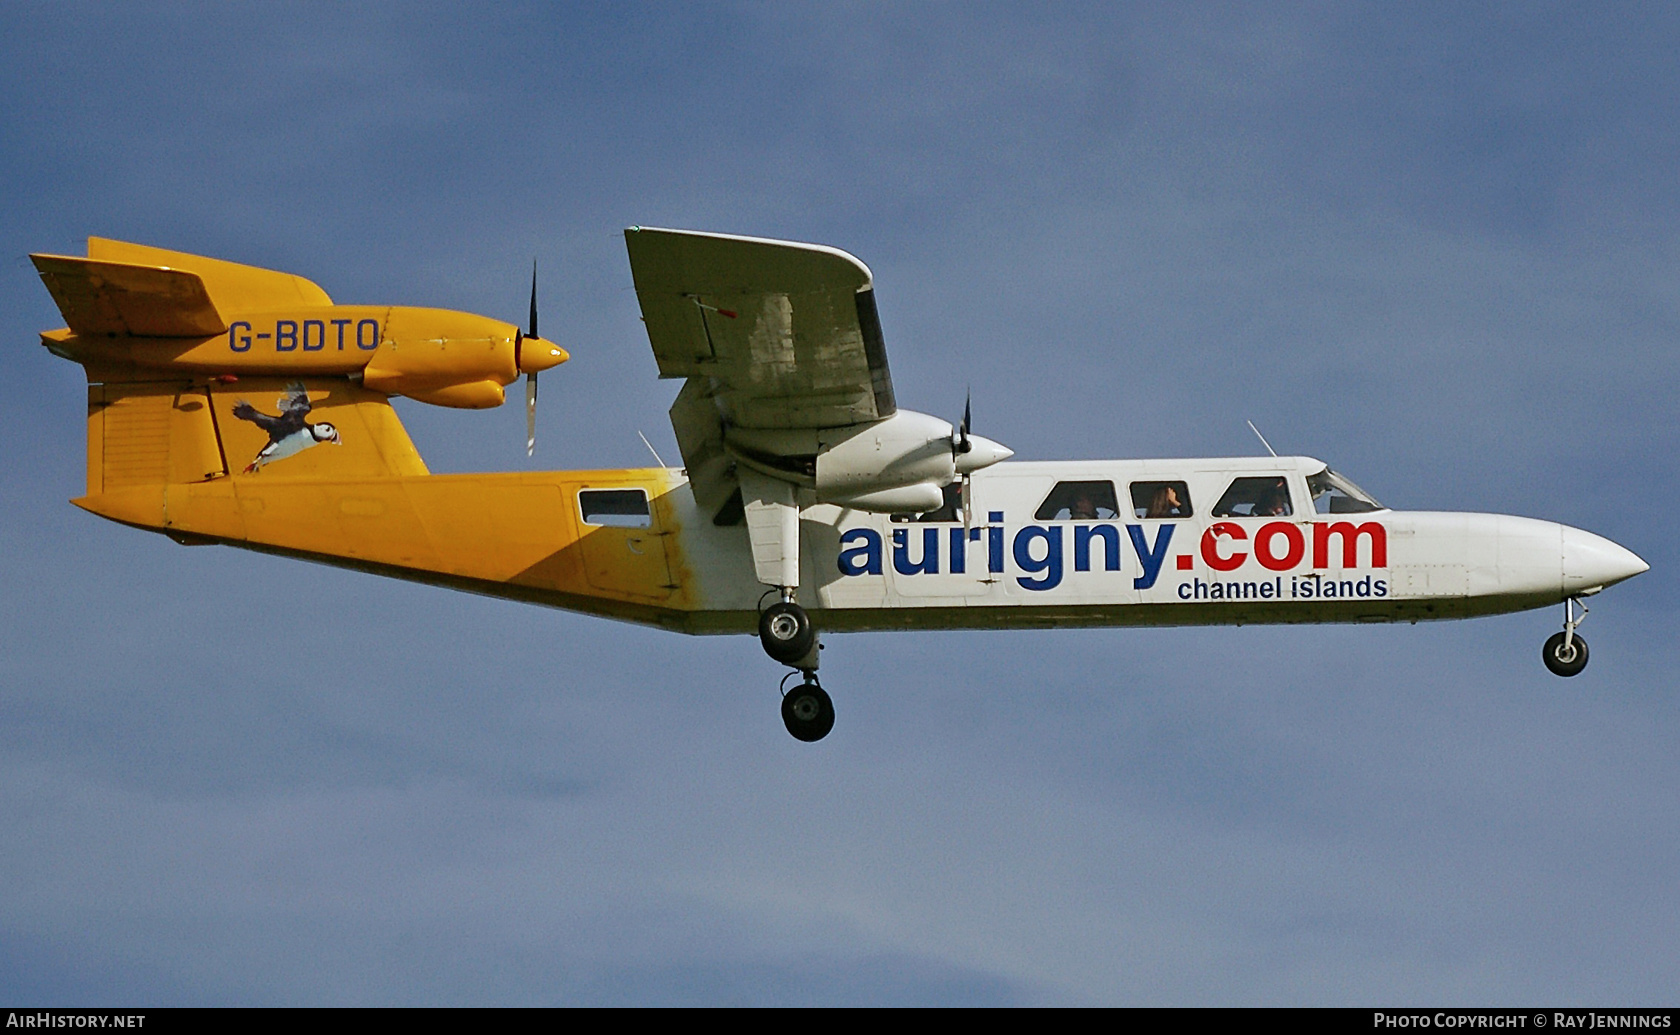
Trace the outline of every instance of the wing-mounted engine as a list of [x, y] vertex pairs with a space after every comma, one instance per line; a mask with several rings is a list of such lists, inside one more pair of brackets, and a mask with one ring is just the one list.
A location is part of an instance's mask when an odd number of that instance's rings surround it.
[[784, 715], [796, 736], [814, 740], [825, 734], [833, 719], [814, 677], [819, 655], [814, 629], [798, 602], [801, 508], [814, 501], [877, 513], [923, 513], [941, 507], [945, 488], [961, 477], [966, 515], [969, 473], [1012, 455], [1004, 446], [970, 435], [967, 413], [959, 430], [940, 418], [897, 408], [870, 269], [852, 255], [830, 246], [632, 226], [625, 237], [646, 330], [662, 377], [687, 379], [669, 412], [695, 500], [721, 524], [745, 524], [756, 580], [780, 591], [781, 600], [760, 610], [760, 640], [771, 657], [805, 672], [805, 686], [784, 698]]
[[948, 421], [915, 411], [899, 410], [885, 419], [846, 427], [808, 430], [762, 430], [731, 428], [724, 433], [724, 445], [731, 458], [757, 472], [814, 490], [817, 501], [878, 513], [922, 513], [942, 506], [944, 488], [961, 476], [1009, 457], [1012, 451], [986, 438], [957, 433]]

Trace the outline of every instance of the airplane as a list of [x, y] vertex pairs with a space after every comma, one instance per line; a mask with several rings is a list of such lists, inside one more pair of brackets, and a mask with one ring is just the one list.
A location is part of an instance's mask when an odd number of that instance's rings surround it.
[[534, 449], [537, 375], [569, 358], [562, 346], [538, 336], [535, 268], [527, 327], [444, 309], [339, 305], [304, 277], [163, 249], [90, 237], [86, 256], [31, 256], [68, 326], [40, 334], [47, 350], [84, 366], [88, 382], [87, 490], [75, 506], [188, 545], [223, 544], [695, 634], [755, 633], [771, 659], [783, 665], [781, 717], [794, 738], [816, 742], [831, 732], [835, 707], [819, 680], [820, 631], [1415, 621], [1495, 614], [1563, 604], [1563, 628], [1544, 642], [1543, 664], [1560, 677], [1587, 666], [1583, 599], [1649, 568], [1636, 554], [1602, 537], [1561, 524], [1497, 514], [1393, 511], [1322, 461], [1306, 456], [1018, 462], [1006, 446], [973, 433], [968, 404], [958, 425], [897, 406], [869, 267], [831, 246], [635, 226], [625, 231], [632, 278], [660, 377], [684, 381], [669, 412], [683, 467], [431, 475], [390, 404], [393, 396], [468, 410], [498, 406], [521, 374], [526, 378], [527, 454]]

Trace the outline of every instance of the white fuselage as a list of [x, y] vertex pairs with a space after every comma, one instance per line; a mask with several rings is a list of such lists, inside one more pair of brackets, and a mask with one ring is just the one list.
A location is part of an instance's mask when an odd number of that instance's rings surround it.
[[[1505, 515], [1394, 511], [1317, 513], [1306, 480], [1326, 465], [1305, 457], [1002, 463], [972, 475], [971, 519], [907, 520], [826, 505], [806, 506], [801, 515], [801, 601], [825, 630], [1421, 620], [1523, 610], [1591, 593], [1647, 569], [1643, 560], [1607, 539], [1555, 523]], [[735, 629], [767, 589], [739, 577], [751, 568], [744, 528], [715, 526], [696, 510], [682, 515], [681, 550], [697, 597], [692, 631]], [[1219, 507], [1245, 488], [1287, 489], [1287, 499], [1265, 498], [1263, 514], [1255, 506]], [[1161, 504], [1166, 486], [1173, 487], [1175, 507]]]

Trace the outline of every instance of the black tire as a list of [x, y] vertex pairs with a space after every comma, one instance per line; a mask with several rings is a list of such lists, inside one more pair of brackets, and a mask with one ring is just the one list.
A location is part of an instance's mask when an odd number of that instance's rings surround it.
[[811, 652], [815, 644], [815, 633], [807, 614], [798, 604], [779, 602], [761, 612], [759, 623], [759, 634], [764, 651], [773, 659], [784, 664], [795, 665]]
[[1564, 632], [1559, 632], [1551, 636], [1545, 643], [1542, 652], [1544, 664], [1553, 674], [1563, 677], [1571, 677], [1577, 675], [1586, 667], [1588, 660], [1588, 647], [1586, 641], [1576, 632], [1571, 646], [1566, 652]]
[[815, 742], [826, 736], [832, 729], [836, 717], [830, 696], [818, 684], [806, 683], [798, 686], [784, 695], [781, 710], [785, 726], [792, 736], [803, 742]]

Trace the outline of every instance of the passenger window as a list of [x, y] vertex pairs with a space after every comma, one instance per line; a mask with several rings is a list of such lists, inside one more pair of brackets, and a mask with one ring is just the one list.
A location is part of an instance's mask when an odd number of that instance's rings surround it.
[[1081, 481], [1077, 482], [1058, 482], [1035, 513], [1036, 520], [1103, 520], [1115, 518], [1119, 515], [1116, 492], [1112, 481]]
[[1131, 483], [1130, 490], [1135, 518], [1187, 518], [1193, 515], [1187, 484], [1181, 481]]
[[1236, 479], [1219, 500], [1212, 512], [1214, 517], [1287, 516], [1293, 514], [1285, 477], [1280, 475]]
[[621, 527], [650, 527], [651, 519], [647, 494], [643, 489], [605, 489], [601, 490], [579, 490], [578, 497], [583, 521], [587, 524]]

